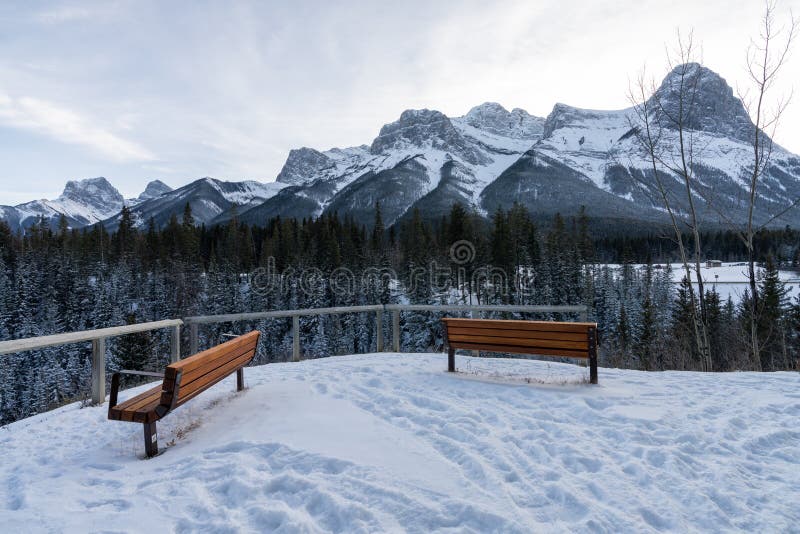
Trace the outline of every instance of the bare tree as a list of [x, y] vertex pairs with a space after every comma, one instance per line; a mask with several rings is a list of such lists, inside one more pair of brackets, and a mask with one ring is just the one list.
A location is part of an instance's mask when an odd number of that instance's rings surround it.
[[[702, 246], [700, 232], [700, 223], [695, 203], [696, 189], [693, 160], [695, 155], [695, 149], [692, 118], [703, 72], [698, 63], [694, 62], [695, 50], [692, 33], [685, 39], [679, 32], [675, 51], [667, 54], [672, 75], [669, 83], [678, 84], [673, 92], [667, 88], [665, 96], [658, 90], [654, 82], [647, 82], [643, 72], [638, 79], [636, 87], [630, 90], [630, 98], [635, 112], [630, 122], [638, 143], [646, 154], [652, 169], [654, 183], [669, 218], [678, 248], [685, 277], [688, 281], [695, 341], [703, 369], [712, 370], [706, 315], [704, 284], [700, 267], [702, 256]], [[681, 210], [681, 204], [665, 184], [664, 177], [676, 177], [682, 185], [681, 197], [684, 201], [685, 208]], [[683, 231], [685, 227], [691, 231], [693, 248], [691, 257], [684, 242]], [[678, 100], [667, 102], [666, 97], [674, 97]], [[698, 289], [696, 298], [694, 291], [695, 280]]]
[[766, 223], [757, 228], [754, 222], [754, 215], [758, 198], [757, 190], [760, 183], [767, 174], [773, 149], [773, 138], [781, 116], [791, 98], [778, 99], [773, 109], [769, 110], [767, 102], [779, 73], [784, 66], [798, 29], [798, 20], [791, 13], [788, 25], [780, 28], [776, 26], [775, 15], [776, 1], [766, 0], [764, 14], [761, 21], [761, 29], [757, 39], [752, 40], [746, 55], [749, 80], [753, 92], [751, 97], [747, 92], [740, 92], [739, 96], [754, 125], [751, 141], [753, 150], [753, 165], [749, 172], [748, 215], [745, 227], [739, 236], [744, 243], [748, 256], [748, 274], [751, 299], [749, 323], [750, 329], [750, 344], [754, 363], [758, 371], [762, 369], [758, 333], [758, 319], [760, 306], [755, 267], [754, 237], [757, 231], [800, 203], [798, 198], [784, 210], [768, 219]]

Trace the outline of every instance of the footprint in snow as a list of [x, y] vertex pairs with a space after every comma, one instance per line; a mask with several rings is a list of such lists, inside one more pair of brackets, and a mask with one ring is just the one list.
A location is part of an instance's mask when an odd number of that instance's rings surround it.
[[112, 464], [94, 463], [89, 463], [83, 467], [95, 469], [103, 471], [117, 471], [123, 468], [121, 466]]
[[119, 512], [125, 511], [131, 508], [132, 504], [128, 501], [123, 499], [106, 499], [108, 500], [92, 501], [90, 502], [82, 501], [87, 510], [95, 510], [99, 509], [108, 510]]
[[8, 497], [6, 505], [6, 508], [11, 511], [17, 511], [22, 509], [26, 506], [24, 491], [24, 487], [17, 475], [13, 475], [6, 480], [5, 485], [7, 489]]
[[589, 407], [595, 410], [603, 410], [609, 407], [610, 403], [606, 401], [601, 400], [592, 398], [585, 398], [584, 401]]
[[82, 484], [87, 487], [98, 487], [100, 486], [114, 489], [118, 489], [122, 486], [121, 482], [114, 480], [107, 480], [96, 478], [90, 478]]

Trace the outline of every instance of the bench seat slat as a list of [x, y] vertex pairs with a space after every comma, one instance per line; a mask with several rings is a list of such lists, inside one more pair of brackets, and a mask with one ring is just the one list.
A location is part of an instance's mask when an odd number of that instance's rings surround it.
[[547, 348], [538, 348], [526, 346], [479, 343], [460, 342], [452, 341], [449, 346], [456, 349], [472, 350], [507, 353], [553, 356], [557, 356], [569, 358], [588, 359], [590, 356], [588, 351], [578, 351]]
[[211, 387], [223, 379], [230, 375], [237, 369], [246, 366], [253, 358], [253, 353], [246, 353], [228, 362], [222, 366], [209, 371], [208, 373], [197, 378], [190, 383], [186, 384], [182, 383], [179, 389], [179, 395], [177, 405], [178, 407], [200, 393]]
[[540, 321], [506, 320], [471, 319], [453, 318], [443, 318], [442, 321], [446, 324], [448, 328], [455, 327], [501, 329], [523, 330], [528, 331], [562, 332], [581, 333], [586, 334], [588, 328], [596, 326], [596, 323], [558, 322]]
[[152, 399], [150, 403], [142, 406], [133, 413], [133, 422], [140, 422], [142, 423], [155, 421], [159, 419], [156, 410], [160, 403], [160, 396]]
[[151, 401], [154, 394], [159, 393], [160, 395], [161, 385], [159, 384], [142, 393], [118, 405], [118, 406], [125, 410], [134, 411], [147, 404]]
[[220, 355], [245, 345], [252, 345], [258, 341], [259, 331], [254, 331], [217, 346], [198, 353], [175, 363], [169, 365], [168, 368], [186, 373], [198, 367], [202, 366], [210, 359], [214, 359]]
[[203, 365], [195, 368], [189, 371], [184, 371], [181, 380], [181, 388], [185, 388], [189, 384], [199, 377], [203, 376], [214, 370], [223, 366], [232, 360], [237, 359], [244, 355], [251, 354], [255, 349], [255, 343], [238, 347], [212, 360], [210, 360]]
[[453, 334], [449, 335], [449, 339], [454, 342], [466, 342], [479, 344], [484, 343], [488, 344], [521, 346], [535, 348], [545, 348], [569, 350], [582, 351], [588, 351], [588, 338], [583, 341], [570, 341], [541, 339], [530, 337], [507, 337], [498, 332], [495, 336]]
[[139, 412], [145, 412], [149, 410], [151, 405], [153, 410], [159, 404], [161, 395], [161, 384], [148, 390], [109, 409], [109, 417], [112, 419], [134, 422], [135, 414]]
[[449, 335], [480, 335], [494, 337], [511, 337], [526, 338], [548, 340], [581, 341], [585, 342], [587, 338], [586, 332], [577, 333], [571, 332], [560, 332], [536, 331], [516, 329], [499, 329], [468, 327], [470, 328], [451, 326], [447, 330]]

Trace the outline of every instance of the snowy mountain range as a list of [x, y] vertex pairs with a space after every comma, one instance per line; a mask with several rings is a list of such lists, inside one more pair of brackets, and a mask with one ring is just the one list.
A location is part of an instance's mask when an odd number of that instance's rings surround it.
[[13, 206], [0, 206], [0, 218], [6, 220], [14, 231], [31, 226], [37, 221], [43, 219], [55, 227], [63, 214], [69, 227], [78, 228], [95, 224], [118, 214], [124, 205], [135, 206], [156, 198], [170, 191], [170, 187], [158, 180], [151, 181], [137, 198], [125, 199], [113, 185], [104, 176], [77, 181], [68, 181], [61, 196], [54, 200], [37, 200]]
[[[27, 226], [40, 216], [53, 220], [64, 214], [71, 226], [79, 227], [103, 221], [112, 228], [124, 203], [129, 205], [141, 225], [152, 219], [161, 226], [190, 203], [197, 223], [222, 224], [233, 217], [250, 224], [264, 224], [270, 217], [313, 217], [332, 212], [345, 213], [366, 224], [371, 223], [376, 203], [380, 202], [385, 222], [392, 225], [418, 209], [425, 218], [439, 218], [457, 201], [487, 216], [500, 207], [506, 208], [519, 201], [539, 218], [550, 218], [556, 211], [569, 216], [585, 205], [589, 216], [612, 222], [632, 221], [663, 222], [666, 218], [655, 184], [651, 163], [637, 142], [632, 127], [633, 109], [598, 111], [556, 104], [547, 118], [536, 117], [520, 109], [507, 110], [497, 103], [484, 103], [460, 117], [448, 117], [436, 110], [407, 110], [394, 122], [384, 125], [370, 145], [320, 151], [306, 147], [292, 150], [274, 183], [228, 182], [205, 177], [173, 191], [161, 182], [152, 182], [138, 199], [126, 200], [103, 178], [68, 183], [63, 195], [54, 201], [36, 201], [12, 207], [0, 206], [0, 214], [14, 229]], [[679, 69], [688, 69], [699, 77], [698, 94], [692, 109], [693, 168], [699, 183], [696, 202], [702, 216], [712, 222], [721, 222], [721, 213], [730, 220], [744, 220], [747, 195], [745, 176], [753, 154], [748, 140], [754, 128], [743, 106], [725, 80], [707, 68], [694, 64], [673, 69], [656, 93], [664, 110], [678, 105]], [[764, 180], [760, 185], [756, 219], [762, 222], [800, 198], [800, 158], [776, 145]], [[678, 211], [688, 210], [680, 179], [666, 172], [662, 180]], [[800, 210], [791, 210], [772, 224], [800, 224]], [[666, 141], [673, 141], [677, 133], [666, 129]]]

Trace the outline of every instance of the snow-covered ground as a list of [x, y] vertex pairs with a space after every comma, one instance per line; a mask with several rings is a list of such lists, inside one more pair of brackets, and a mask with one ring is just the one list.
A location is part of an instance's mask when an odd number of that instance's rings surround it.
[[[721, 267], [708, 267], [704, 261], [700, 270], [705, 284], [715, 287], [724, 303], [730, 296], [734, 303], [740, 302], [745, 290], [749, 290], [748, 265], [744, 262], [723, 262]], [[788, 298], [795, 299], [800, 293], [800, 274], [792, 271], [780, 270], [779, 277], [786, 285]], [[676, 285], [680, 283], [685, 274], [682, 263], [670, 263], [672, 279]], [[617, 264], [608, 264], [613, 268], [618, 270], [622, 267]], [[657, 269], [665, 268], [667, 264], [658, 264]], [[636, 264], [635, 267], [642, 267], [642, 264]], [[760, 272], [764, 270], [757, 267]]]
[[793, 373], [654, 373], [601, 369], [599, 386], [585, 385], [586, 368], [565, 364], [518, 360], [457, 359], [460, 374], [445, 374], [446, 356], [439, 354], [370, 354], [264, 366], [246, 370], [247, 391], [235, 395], [232, 377], [159, 422], [161, 456], [143, 461], [142, 425], [107, 421], [105, 407], [85, 408], [73, 405], [0, 428], [0, 530], [4, 532], [188, 532], [282, 531], [287, 532], [523, 532], [590, 531], [595, 532], [704, 531], [797, 532], [800, 518], [800, 375]]

